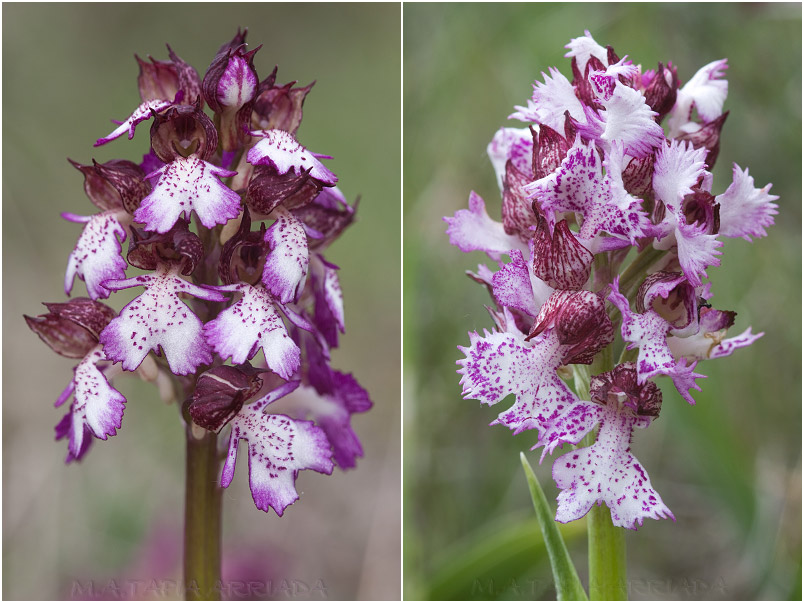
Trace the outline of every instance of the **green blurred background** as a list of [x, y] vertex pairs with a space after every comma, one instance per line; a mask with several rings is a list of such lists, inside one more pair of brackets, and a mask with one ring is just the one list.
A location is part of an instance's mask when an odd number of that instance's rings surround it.
[[[309, 149], [335, 157], [327, 165], [338, 174], [346, 198], [362, 197], [357, 222], [327, 253], [327, 259], [342, 266], [340, 276], [345, 299], [347, 332], [333, 358], [334, 367], [354, 373], [376, 402], [373, 410], [352, 420], [366, 451], [356, 470], [327, 477], [304, 470], [297, 482], [302, 499], [280, 519], [253, 507], [244, 463], [224, 497], [224, 555], [253, 579], [272, 579], [276, 597], [321, 598], [322, 583], [330, 599], [398, 599], [400, 595], [400, 341], [399, 207], [400, 203], [400, 5], [388, 4], [94, 4], [3, 4], [3, 318], [3, 597], [7, 599], [69, 599], [75, 579], [104, 588], [113, 580], [122, 591], [133, 580], [180, 579], [177, 562], [182, 528], [184, 433], [175, 407], [162, 405], [151, 386], [123, 377], [117, 381], [129, 400], [119, 435], [97, 444], [80, 465], [63, 466], [66, 443], [53, 441], [53, 428], [65, 411], [51, 405], [71, 377], [74, 362], [50, 352], [25, 325], [21, 315], [42, 313], [41, 301], [63, 301], [63, 269], [81, 228], [59, 218], [59, 211], [90, 214], [95, 210], [83, 193], [83, 178], [66, 160], [140, 159], [148, 146], [149, 123], [141, 125], [133, 142], [122, 138], [95, 150], [92, 143], [115, 128], [110, 119], [125, 119], [139, 102], [134, 54], [167, 60], [166, 42], [202, 76], [220, 45], [231, 40], [240, 25], [248, 28], [250, 46], [265, 44], [254, 59], [261, 78], [279, 64], [278, 82], [318, 80], [306, 101], [299, 139]], [[74, 295], [85, 295], [83, 283], [76, 281]]]
[[[639, 531], [627, 533], [630, 595], [633, 599], [801, 599], [801, 117], [801, 6], [797, 4], [520, 4], [408, 4], [404, 5], [404, 237], [404, 594], [407, 599], [538, 599], [555, 595], [517, 453], [536, 443], [533, 433], [512, 437], [506, 428], [486, 426], [508, 402], [492, 409], [461, 398], [455, 362], [469, 331], [492, 326], [483, 305], [489, 302], [487, 292], [463, 274], [485, 260], [483, 253], [464, 254], [449, 245], [442, 219], [465, 207], [471, 189], [485, 198], [490, 214], [499, 219], [500, 195], [484, 149], [499, 126], [523, 127], [505, 118], [531, 95], [533, 80], [553, 65], [572, 77], [563, 45], [589, 29], [596, 40], [650, 69], [672, 60], [683, 82], [709, 61], [728, 57], [729, 96], [724, 107], [731, 112], [724, 129], [713, 188], [720, 194], [730, 183], [732, 162], [749, 168], [759, 187], [771, 181], [781, 211], [768, 237], [754, 242], [726, 239], [721, 267], [710, 270], [715, 307], [738, 311], [735, 334], [750, 326], [766, 335], [753, 346], [725, 359], [698, 365], [707, 376], [692, 408], [667, 387], [661, 417], [646, 431], [636, 433], [633, 448], [677, 521], [647, 521]], [[571, 553], [585, 576], [585, 533], [582, 523], [567, 528]], [[547, 461], [536, 470], [550, 501], [557, 495]]]

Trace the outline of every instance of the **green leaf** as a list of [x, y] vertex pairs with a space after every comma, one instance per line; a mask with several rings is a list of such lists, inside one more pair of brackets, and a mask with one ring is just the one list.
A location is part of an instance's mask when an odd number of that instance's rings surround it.
[[553, 513], [547, 501], [543, 491], [524, 453], [519, 453], [526, 476], [537, 517], [549, 556], [557, 593], [558, 600], [588, 600], [586, 593], [580, 581], [576, 570], [563, 539], [554, 520]]

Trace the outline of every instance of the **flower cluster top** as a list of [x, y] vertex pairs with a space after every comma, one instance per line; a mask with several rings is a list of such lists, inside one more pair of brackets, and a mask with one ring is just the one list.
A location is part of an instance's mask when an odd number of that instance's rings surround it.
[[[351, 375], [330, 368], [330, 353], [344, 329], [344, 311], [337, 266], [325, 260], [323, 252], [355, 219], [355, 210], [336, 186], [338, 179], [321, 161], [332, 158], [306, 149], [295, 137], [302, 119], [302, 106], [313, 85], [276, 84], [277, 68], [261, 82], [252, 62], [258, 49], [246, 50], [244, 30], [219, 49], [203, 78], [168, 47], [169, 61], [138, 59], [140, 105], [108, 135], [96, 141], [96, 147], [126, 135], [130, 140], [141, 123], [150, 121], [150, 151], [139, 164], [124, 159], [86, 165], [70, 161], [84, 175], [84, 190], [99, 212], [86, 216], [63, 213], [65, 219], [85, 226], [67, 262], [64, 291], [70, 296], [76, 276], [84, 282], [88, 296], [46, 305], [49, 313], [26, 319], [30, 327], [57, 353], [80, 360], [57, 406], [73, 397], [68, 411], [56, 428], [57, 438], [68, 438], [67, 462], [83, 457], [94, 438], [105, 439], [120, 428], [126, 399], [110, 383], [126, 370], [156, 383], [166, 401], [179, 397], [186, 422], [213, 432], [230, 429], [229, 449], [220, 482], [224, 488], [232, 481], [239, 440], [247, 439], [250, 486], [256, 506], [263, 510], [274, 509], [279, 515], [299, 497], [294, 486], [298, 471], [308, 469], [330, 474], [335, 466], [352, 468], [363, 450], [351, 426], [351, 415], [371, 408], [369, 396]], [[145, 290], [118, 313], [101, 301], [115, 291], [141, 286]], [[285, 395], [283, 415], [264, 410]], [[144, 272], [126, 278], [129, 265]]]
[[[446, 219], [451, 243], [465, 252], [480, 250], [496, 263], [494, 271], [483, 264], [470, 277], [489, 288], [496, 306], [490, 309], [495, 330], [469, 333], [470, 343], [459, 363], [464, 396], [491, 405], [514, 393], [516, 402], [494, 420], [518, 433], [536, 428], [543, 457], [564, 444], [577, 444], [597, 427], [595, 443], [562, 455], [553, 465], [553, 477], [560, 490], [556, 520], [563, 523], [583, 517], [594, 504], [607, 504], [616, 526], [634, 529], [646, 518], [673, 517], [630, 449], [633, 428], [646, 428], [659, 414], [662, 399], [653, 377], [669, 376], [682, 398], [694, 405], [698, 361], [726, 356], [760, 338], [749, 329], [734, 337], [725, 336], [737, 314], [714, 307], [706, 270], [720, 264], [722, 237], [744, 238], [763, 237], [778, 211], [769, 185], [757, 189], [748, 171], [734, 165], [731, 184], [718, 193], [711, 172], [719, 152], [720, 132], [728, 114], [722, 110], [727, 93], [726, 59], [704, 66], [682, 86], [672, 63], [647, 71], [601, 46], [588, 33], [568, 43], [572, 81], [553, 68], [534, 84], [532, 97], [509, 117], [531, 125], [499, 130], [487, 148], [502, 194], [502, 222], [490, 218], [482, 198], [473, 192], [467, 208]], [[575, 392], [562, 378], [575, 378]]]

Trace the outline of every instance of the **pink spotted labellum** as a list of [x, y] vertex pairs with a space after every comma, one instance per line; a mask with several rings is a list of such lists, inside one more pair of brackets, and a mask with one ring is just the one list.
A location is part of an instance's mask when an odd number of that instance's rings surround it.
[[[68, 439], [67, 462], [82, 459], [95, 439], [105, 440], [120, 430], [127, 401], [114, 387], [113, 380], [132, 372], [157, 385], [164, 400], [178, 401], [189, 438], [212, 432], [230, 438], [219, 486], [226, 487], [233, 481], [239, 440], [247, 440], [249, 482], [256, 507], [281, 514], [299, 497], [294, 484], [300, 470], [331, 474], [335, 465], [351, 469], [364, 452], [350, 419], [372, 406], [369, 396], [353, 376], [330, 368], [331, 357], [346, 326], [337, 266], [324, 259], [324, 252], [354, 220], [355, 209], [336, 186], [339, 178], [321, 162], [332, 158], [306, 150], [298, 136], [303, 103], [312, 86], [276, 85], [277, 68], [261, 83], [254, 63], [259, 47], [248, 50], [245, 30], [239, 30], [232, 40], [221, 46], [202, 78], [168, 46], [169, 61], [137, 58], [140, 105], [108, 135], [97, 140], [96, 146], [135, 136], [141, 123], [150, 122], [150, 150], [140, 164], [122, 160], [85, 164], [70, 161], [84, 175], [84, 190], [97, 211], [94, 215], [61, 214], [84, 229], [66, 261], [65, 294], [71, 295], [77, 278], [85, 283], [87, 296], [47, 305], [49, 313], [25, 318], [30, 328], [57, 353], [78, 361], [73, 378], [55, 404], [60, 406], [72, 399], [67, 413], [56, 427], [56, 439]], [[135, 289], [134, 298], [117, 311], [100, 301], [126, 289]]]
[[[572, 79], [553, 68], [534, 84], [532, 97], [509, 117], [526, 122], [526, 128], [500, 128], [487, 148], [502, 196], [502, 221], [491, 218], [482, 197], [470, 192], [469, 207], [445, 218], [450, 242], [464, 252], [483, 251], [495, 267], [480, 266], [470, 277], [488, 288], [493, 300], [494, 331], [469, 332], [469, 346], [459, 348], [464, 356], [458, 362], [464, 397], [495, 406], [513, 393], [516, 401], [491, 424], [505, 424], [515, 433], [535, 429], [543, 458], [566, 444], [578, 445], [586, 436], [592, 444], [557, 457], [552, 474], [560, 490], [556, 520], [566, 522], [583, 517], [593, 505], [608, 505], [614, 525], [635, 530], [647, 518], [674, 518], [630, 449], [635, 429], [646, 429], [657, 417], [663, 400], [654, 379], [668, 376], [683, 399], [694, 405], [699, 361], [727, 356], [762, 337], [748, 329], [738, 336], [726, 337], [737, 314], [712, 307], [707, 268], [719, 265], [723, 237], [744, 238], [763, 237], [778, 211], [769, 185], [758, 189], [748, 171], [734, 165], [732, 184], [717, 194], [711, 170], [720, 150], [719, 136], [727, 114], [722, 110], [726, 96], [725, 59], [705, 66], [681, 87], [677, 69], [668, 61], [649, 71], [597, 43], [589, 32], [567, 44]], [[636, 257], [622, 269], [632, 247]], [[614, 346], [622, 351], [619, 360], [612, 356]]]

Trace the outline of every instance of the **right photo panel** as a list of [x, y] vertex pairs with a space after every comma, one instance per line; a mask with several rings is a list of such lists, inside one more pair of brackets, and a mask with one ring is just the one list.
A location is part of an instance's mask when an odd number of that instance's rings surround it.
[[639, 599], [643, 600], [801, 599], [801, 148], [801, 4], [506, 4], [416, 3], [403, 5], [404, 368], [403, 597], [409, 600]]

